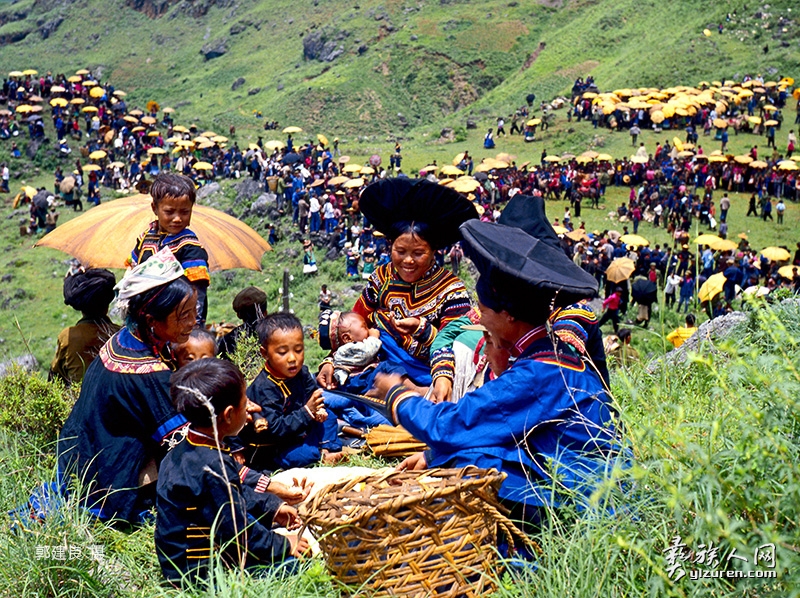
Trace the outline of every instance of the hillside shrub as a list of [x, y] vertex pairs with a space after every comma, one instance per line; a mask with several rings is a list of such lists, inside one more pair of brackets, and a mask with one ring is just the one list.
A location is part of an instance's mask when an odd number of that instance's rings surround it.
[[29, 436], [38, 442], [45, 444], [55, 441], [76, 399], [79, 387], [67, 388], [60, 382], [48, 382], [39, 374], [31, 374], [17, 367], [11, 374], [0, 380], [0, 427], [9, 431]]

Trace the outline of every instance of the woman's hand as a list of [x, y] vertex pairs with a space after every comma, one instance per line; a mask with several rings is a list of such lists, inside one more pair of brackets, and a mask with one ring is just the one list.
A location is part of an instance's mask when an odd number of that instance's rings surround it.
[[297, 510], [293, 507], [283, 503], [278, 509], [273, 518], [273, 523], [281, 527], [291, 530], [297, 529], [300, 527], [301, 523]]
[[290, 542], [290, 555], [299, 558], [305, 556], [308, 552], [310, 548], [308, 541], [304, 538], [295, 533], [284, 536]]
[[271, 481], [267, 491], [282, 499], [290, 505], [295, 505], [302, 502], [308, 497], [310, 492], [313, 487], [313, 483], [308, 482], [306, 478], [298, 479], [294, 478], [292, 487], [277, 481]]
[[321, 388], [328, 390], [336, 389], [336, 382], [334, 376], [334, 366], [330, 363], [324, 363], [321, 368], [317, 376], [317, 382]]
[[433, 403], [449, 402], [452, 397], [453, 381], [445, 376], [439, 376], [434, 383], [430, 398]]
[[408, 317], [406, 318], [392, 318], [391, 323], [394, 328], [400, 332], [407, 335], [411, 335], [419, 328], [420, 322], [420, 318], [414, 317]]
[[428, 466], [426, 461], [424, 452], [418, 452], [408, 457], [399, 464], [396, 468], [397, 471], [417, 471], [427, 469]]
[[260, 405], [248, 399], [246, 404], [247, 418], [247, 423], [252, 423], [253, 419], [252, 414], [255, 413], [259, 413], [263, 410]]
[[391, 389], [395, 386], [404, 382], [401, 376], [396, 374], [388, 374], [378, 373], [375, 377], [372, 388], [367, 394], [370, 396], [383, 400]]

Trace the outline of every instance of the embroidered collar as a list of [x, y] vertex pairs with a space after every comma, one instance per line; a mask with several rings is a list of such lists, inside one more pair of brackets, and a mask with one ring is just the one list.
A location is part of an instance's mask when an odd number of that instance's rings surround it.
[[230, 449], [224, 441], [220, 442], [218, 447], [214, 438], [206, 434], [200, 432], [189, 426], [186, 436], [187, 440], [194, 446], [201, 446], [214, 449], [218, 448], [225, 452], [230, 452]]
[[531, 344], [547, 335], [547, 330], [545, 325], [541, 325], [541, 326], [534, 328], [520, 338], [510, 350], [511, 357], [515, 359], [520, 357]]

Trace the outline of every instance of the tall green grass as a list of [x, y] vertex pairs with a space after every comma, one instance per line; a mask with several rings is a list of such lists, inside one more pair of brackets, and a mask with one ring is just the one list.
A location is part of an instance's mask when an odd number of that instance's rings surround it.
[[[800, 420], [797, 401], [800, 394], [800, 304], [792, 299], [774, 307], [763, 304], [751, 309], [749, 317], [726, 341], [702, 347], [684, 366], [662, 366], [651, 375], [638, 368], [615, 373], [612, 384], [625, 441], [635, 455], [630, 469], [614, 470], [612, 479], [592, 495], [592, 508], [579, 512], [567, 508], [552, 516], [534, 538], [544, 550], [533, 568], [508, 567], [496, 573], [500, 596], [676, 596], [800, 596], [800, 528], [800, 448], [797, 443]], [[337, 591], [321, 561], [311, 559], [287, 580], [269, 572], [260, 578], [215, 569], [211, 583], [192, 586], [181, 593], [161, 583], [150, 526], [124, 532], [90, 520], [72, 500], [54, 517], [11, 530], [9, 518], [2, 517], [0, 563], [1, 596], [107, 596], [111, 586], [118, 596], [337, 596]], [[11, 431], [5, 423], [0, 433], [0, 503], [3, 513], [23, 503], [36, 484], [53, 478], [53, 446], [40, 436]], [[669, 574], [665, 551], [676, 536], [695, 552], [703, 545], [719, 547], [719, 570], [757, 571], [751, 562], [755, 548], [774, 542], [777, 550], [777, 579], [690, 579], [690, 568], [713, 569], [700, 564], [682, 563], [687, 575], [679, 580]], [[81, 549], [81, 554], [63, 561], [41, 557], [42, 546], [73, 546]], [[0, 382], [0, 393], [20, 383], [14, 378]], [[732, 550], [750, 562], [724, 561]], [[102, 546], [103, 559], [91, 558], [91, 546]]]

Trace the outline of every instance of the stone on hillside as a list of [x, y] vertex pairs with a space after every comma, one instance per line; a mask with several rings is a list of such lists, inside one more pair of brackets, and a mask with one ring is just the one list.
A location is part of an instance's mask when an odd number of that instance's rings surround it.
[[466, 128], [469, 129], [477, 129], [477, 124], [475, 120], [471, 118], [468, 118], [466, 122]]
[[235, 186], [237, 196], [235, 201], [238, 203], [246, 199], [250, 199], [261, 194], [263, 190], [260, 184], [256, 181], [248, 177], [243, 180]]
[[46, 22], [39, 27], [39, 32], [43, 40], [50, 37], [56, 30], [60, 26], [64, 19], [61, 15]]
[[220, 192], [221, 188], [219, 184], [215, 182], [213, 182], [199, 188], [196, 193], [197, 199], [206, 199], [212, 195]]
[[235, 80], [231, 87], [231, 90], [234, 91], [236, 90], [243, 85], [246, 81], [244, 77], [239, 77], [239, 78]]
[[268, 215], [270, 204], [270, 199], [268, 195], [262, 194], [251, 204], [250, 209], [250, 213], [256, 215], [260, 217], [264, 217]]
[[350, 35], [348, 31], [332, 29], [327, 27], [308, 33], [303, 39], [303, 57], [307, 60], [317, 60], [323, 62], [331, 62], [345, 52], [343, 42]]
[[440, 140], [452, 142], [455, 141], [455, 132], [453, 128], [447, 127], [440, 130]]
[[247, 93], [248, 95], [249, 96], [255, 95], [259, 93], [261, 93], [260, 92], [262, 88], [260, 87], [256, 87], [249, 89]]
[[714, 344], [730, 338], [735, 333], [737, 328], [748, 320], [747, 314], [740, 312], [732, 312], [702, 323], [695, 334], [691, 337], [680, 347], [671, 351], [662, 357], [651, 362], [647, 367], [647, 371], [652, 374], [658, 371], [662, 365], [671, 369], [686, 362], [689, 352], [715, 352]]
[[26, 155], [30, 161], [34, 159], [38, 151], [40, 144], [38, 140], [33, 140], [27, 145], [26, 150]]
[[227, 51], [227, 38], [222, 38], [208, 43], [203, 46], [200, 52], [204, 56], [205, 60], [210, 60], [224, 55]]
[[1, 362], [0, 363], [0, 378], [3, 378], [11, 374], [15, 369], [20, 368], [26, 372], [33, 372], [37, 370], [39, 365], [35, 357], [31, 354], [25, 354], [25, 355]]
[[248, 23], [242, 22], [238, 22], [231, 26], [229, 32], [232, 35], [237, 35], [245, 31], [248, 27]]

